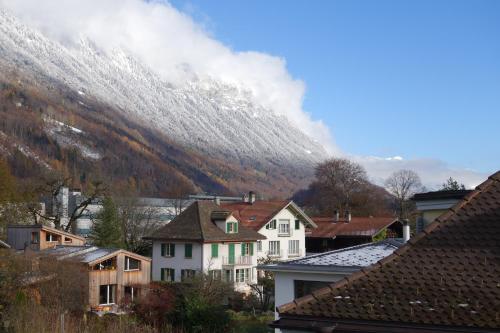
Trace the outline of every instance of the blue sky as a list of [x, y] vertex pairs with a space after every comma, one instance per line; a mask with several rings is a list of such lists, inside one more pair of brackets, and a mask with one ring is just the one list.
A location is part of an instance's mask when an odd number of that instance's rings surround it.
[[303, 108], [317, 119], [322, 119], [330, 128], [339, 147], [350, 154], [384, 156], [402, 155], [405, 159], [424, 158], [439, 158], [458, 168], [468, 168], [487, 173], [500, 169], [500, 135], [498, 129], [500, 122], [500, 1], [354, 1], [283, 1], [175, 0], [170, 3], [203, 25], [216, 38], [236, 51], [255, 50], [286, 58], [288, 69], [293, 76], [304, 81], [307, 87]]

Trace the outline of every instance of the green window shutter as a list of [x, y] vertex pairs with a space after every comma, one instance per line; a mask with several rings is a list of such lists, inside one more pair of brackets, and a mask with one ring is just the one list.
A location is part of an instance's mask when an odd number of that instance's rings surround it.
[[212, 246], [212, 258], [217, 258], [218, 256], [218, 244], [216, 243], [214, 243], [210, 246]]
[[254, 254], [254, 243], [250, 243], [249, 246], [250, 244], [250, 255], [253, 256]]
[[300, 229], [300, 221], [299, 220], [295, 220], [295, 229], [298, 230]]
[[175, 269], [170, 269], [170, 272], [171, 276], [170, 274], [171, 278], [171, 281], [174, 282], [175, 280]]
[[234, 232], [237, 233], [238, 233], [238, 223], [234, 223]]
[[245, 247], [246, 243], [241, 243], [241, 255], [244, 256], [245, 254]]
[[161, 256], [165, 256], [166, 252], [166, 244], [162, 243], [161, 246]]
[[171, 257], [175, 257], [175, 244], [170, 244], [170, 251]]
[[160, 280], [163, 281], [165, 280], [165, 269], [163, 268], [161, 268], [161, 276]]
[[230, 232], [229, 228], [230, 230], [230, 223], [226, 223], [226, 233], [229, 233]]
[[188, 258], [192, 258], [192, 244], [185, 244], [185, 257]]

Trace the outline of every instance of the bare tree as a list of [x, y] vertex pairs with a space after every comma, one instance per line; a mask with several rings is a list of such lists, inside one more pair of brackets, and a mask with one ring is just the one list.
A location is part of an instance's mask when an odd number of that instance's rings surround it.
[[365, 169], [360, 165], [347, 159], [339, 158], [332, 158], [316, 166], [315, 173], [316, 179], [316, 183], [325, 190], [331, 200], [334, 209], [338, 209], [342, 213], [350, 209], [351, 202], [353, 194], [362, 190], [367, 182], [368, 184], [367, 175]]
[[404, 219], [408, 218], [408, 201], [414, 194], [422, 189], [422, 186], [420, 178], [417, 173], [411, 170], [407, 170], [403, 169], [395, 172], [385, 181], [385, 185], [388, 191], [395, 196], [397, 202], [398, 210], [398, 214], [400, 218]]

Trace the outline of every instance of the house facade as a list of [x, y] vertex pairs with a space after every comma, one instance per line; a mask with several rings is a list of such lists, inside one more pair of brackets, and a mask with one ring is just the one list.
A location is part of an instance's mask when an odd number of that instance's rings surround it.
[[58, 245], [68, 245], [79, 246], [85, 244], [85, 240], [83, 237], [79, 236], [53, 228], [39, 224], [37, 225], [12, 225], [7, 227], [7, 243], [15, 250], [24, 250], [27, 248], [36, 251], [52, 248]]
[[255, 200], [255, 195], [250, 193], [246, 202], [223, 203], [221, 206], [231, 212], [241, 225], [257, 232], [266, 238], [257, 242], [256, 251], [256, 255], [258, 259], [270, 259], [274, 261], [280, 261], [300, 258], [306, 256], [306, 229], [312, 229], [316, 228], [316, 224], [292, 201], [281, 201]]
[[188, 208], [159, 230], [145, 239], [153, 240], [152, 269], [152, 278], [156, 281], [180, 282], [185, 281], [199, 273], [209, 274], [213, 277], [233, 284], [236, 290], [244, 292], [249, 291], [249, 285], [257, 282], [256, 268], [257, 264], [257, 241], [263, 241], [265, 237], [254, 231], [245, 227], [233, 216], [231, 212], [211, 201], [194, 201]]
[[87, 289], [88, 303], [89, 308], [94, 311], [116, 311], [121, 303], [127, 300], [132, 301], [146, 292], [146, 288], [150, 282], [151, 259], [136, 254], [125, 250], [102, 248], [91, 246], [59, 246], [40, 252], [40, 263], [51, 258], [56, 260], [80, 264], [84, 267], [79, 273], [83, 275], [81, 279], [83, 288]]

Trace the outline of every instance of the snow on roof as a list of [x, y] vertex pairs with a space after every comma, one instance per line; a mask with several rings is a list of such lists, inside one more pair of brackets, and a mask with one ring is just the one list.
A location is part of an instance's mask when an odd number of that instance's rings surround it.
[[277, 264], [260, 266], [264, 269], [274, 270], [278, 271], [283, 270], [301, 270], [305, 269], [309, 270], [334, 271], [353, 268], [357, 269], [369, 266], [388, 256], [404, 244], [397, 239], [388, 239], [374, 243], [369, 243], [346, 248], [312, 255], [302, 258], [284, 262]]

